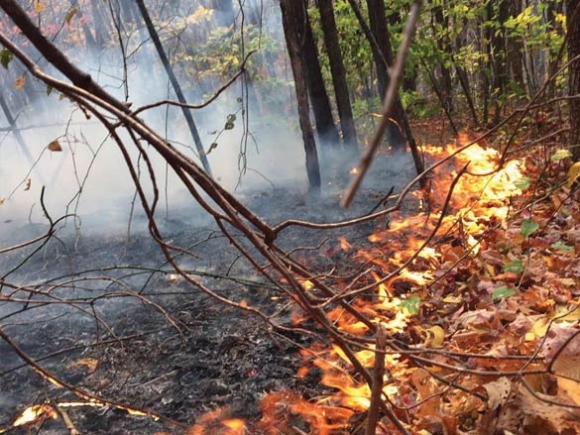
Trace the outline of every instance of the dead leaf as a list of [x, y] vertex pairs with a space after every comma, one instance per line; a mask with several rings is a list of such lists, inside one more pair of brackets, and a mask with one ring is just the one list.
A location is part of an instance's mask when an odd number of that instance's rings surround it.
[[512, 382], [506, 377], [501, 377], [496, 380], [489, 383], [483, 385], [483, 388], [486, 390], [488, 398], [488, 409], [492, 411], [506, 404], [510, 396], [512, 389]]
[[[567, 405], [571, 402], [560, 394], [557, 396], [551, 396], [536, 392], [533, 394], [524, 387], [520, 386], [517, 393], [518, 408], [527, 415], [532, 418], [539, 418], [546, 421], [552, 425], [559, 433], [566, 429], [580, 429], [580, 424], [578, 421], [578, 411], [566, 407], [553, 404], [553, 402], [561, 403]], [[533, 430], [528, 433], [548, 433], [545, 429], [541, 430]]]
[[32, 179], [28, 178], [25, 183], [24, 191], [29, 191], [31, 187], [31, 180]]
[[577, 162], [571, 166], [568, 172], [568, 176], [566, 186], [567, 188], [571, 188], [574, 183], [580, 176], [580, 162]]
[[58, 140], [56, 139], [52, 141], [51, 141], [48, 146], [48, 150], [55, 152], [61, 152], [62, 150], [62, 148]]
[[36, 0], [34, 6], [37, 13], [41, 13], [44, 9], [44, 5], [42, 4], [41, 4], [40, 0]]
[[95, 359], [91, 358], [84, 358], [72, 363], [67, 366], [70, 368], [82, 367], [84, 366], [89, 374], [93, 373], [97, 368], [99, 363], [99, 361]]
[[439, 390], [438, 386], [429, 372], [423, 369], [418, 369], [413, 372], [411, 378], [414, 385], [419, 395], [419, 400], [424, 401], [422, 405], [418, 409], [417, 415], [422, 417], [435, 416], [440, 414], [441, 400], [441, 396], [438, 394]]
[[23, 75], [21, 75], [17, 77], [14, 83], [15, 89], [17, 89], [18, 90], [23, 88], [26, 82], [25, 76]]

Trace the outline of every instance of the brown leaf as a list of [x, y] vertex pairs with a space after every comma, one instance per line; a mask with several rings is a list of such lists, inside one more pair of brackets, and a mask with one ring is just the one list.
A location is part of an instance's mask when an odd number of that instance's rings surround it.
[[23, 75], [21, 75], [17, 77], [14, 83], [15, 89], [17, 89], [18, 90], [23, 88], [26, 82], [25, 76]]
[[25, 183], [24, 191], [29, 191], [31, 187], [31, 180], [32, 179], [28, 178]]
[[62, 148], [58, 140], [56, 139], [52, 141], [51, 141], [48, 146], [48, 150], [55, 152], [61, 152], [62, 150]]
[[98, 360], [91, 358], [84, 358], [72, 363], [67, 367], [71, 368], [82, 367], [84, 366], [89, 374], [94, 372], [97, 369], [99, 362]]

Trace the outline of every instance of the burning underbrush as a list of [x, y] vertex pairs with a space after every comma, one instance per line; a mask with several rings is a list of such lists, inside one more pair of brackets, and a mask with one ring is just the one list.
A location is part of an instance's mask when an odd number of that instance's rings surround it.
[[[144, 407], [131, 407], [92, 395], [75, 394], [85, 407], [113, 409], [148, 419], [162, 417], [149, 409], [171, 410], [174, 420], [191, 422], [186, 407], [194, 403], [191, 394], [198, 394], [195, 425], [173, 430], [171, 425], [158, 426], [158, 434], [276, 435], [407, 434], [577, 433], [578, 374], [577, 301], [580, 264], [576, 254], [580, 246], [580, 213], [575, 190], [557, 183], [566, 178], [567, 154], [554, 149], [548, 156], [535, 151], [520, 159], [506, 160], [496, 150], [461, 141], [446, 147], [424, 147], [423, 152], [432, 169], [422, 190], [404, 190], [399, 198], [391, 198], [373, 219], [376, 229], [359, 240], [361, 226], [352, 225], [330, 243], [306, 249], [280, 250], [280, 257], [291, 273], [277, 275], [279, 287], [241, 281], [235, 291], [221, 294], [214, 316], [231, 325], [198, 343], [191, 337], [170, 338], [186, 351], [174, 355], [166, 345], [169, 336], [159, 336], [158, 349], [164, 349], [149, 382], [139, 388], [133, 380], [133, 400], [145, 385], [154, 385], [161, 404], [148, 399]], [[19, 427], [67, 417], [65, 402], [34, 404], [13, 421]], [[211, 313], [209, 307], [180, 307], [166, 316], [192, 329], [210, 329], [205, 317]], [[255, 381], [255, 388], [245, 389], [239, 404], [226, 406], [233, 386]], [[192, 277], [178, 269], [162, 279], [174, 285]], [[91, 370], [103, 363], [85, 356], [79, 360]], [[266, 378], [284, 377], [290, 371], [295, 383], [271, 382]], [[171, 379], [175, 379], [187, 391], [178, 399]], [[243, 332], [232, 322], [237, 316], [245, 326]], [[257, 332], [276, 338], [273, 346]], [[272, 227], [280, 238], [285, 227]], [[252, 395], [252, 411], [244, 408]], [[226, 356], [222, 366], [211, 364]], [[204, 400], [212, 397], [209, 412]], [[41, 373], [46, 381], [60, 382]], [[270, 353], [269, 360], [258, 353]]]
[[[390, 225], [368, 235], [368, 245], [363, 249], [343, 237], [338, 244], [350, 259], [340, 278], [335, 271], [303, 283], [325, 315], [333, 345], [319, 342], [301, 350], [304, 364], [297, 374], [301, 378], [315, 374], [331, 393], [305, 399], [290, 392], [274, 392], [262, 397], [262, 418], [253, 422], [216, 418], [210, 429], [202, 418], [189, 434], [397, 434], [578, 433], [577, 408], [580, 403], [577, 362], [580, 342], [577, 338], [577, 285], [580, 277], [578, 205], [570, 191], [557, 183], [565, 178], [566, 153], [558, 151], [543, 159], [538, 152], [517, 160], [505, 160], [496, 150], [475, 145], [466, 146], [462, 143], [441, 148], [427, 146], [423, 151], [431, 163], [437, 162], [424, 189], [412, 193], [419, 212], [410, 216], [402, 212], [391, 213]], [[319, 330], [301, 308], [294, 313], [295, 328]], [[330, 280], [334, 290], [332, 294], [319, 290]]]

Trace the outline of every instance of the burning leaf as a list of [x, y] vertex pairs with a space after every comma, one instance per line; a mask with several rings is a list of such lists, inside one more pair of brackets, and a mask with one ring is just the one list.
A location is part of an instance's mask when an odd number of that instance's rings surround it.
[[570, 168], [568, 172], [568, 176], [566, 186], [567, 188], [571, 188], [574, 183], [580, 176], [580, 162], [575, 162]]
[[509, 287], [505, 285], [498, 287], [493, 291], [492, 296], [492, 300], [494, 300], [503, 299], [511, 296], [515, 294], [516, 291], [512, 288]]
[[78, 11], [79, 10], [75, 7], [71, 7], [68, 11], [65, 17], [65, 20], [66, 24], [70, 25], [70, 22], [74, 16]]
[[551, 156], [550, 160], [553, 162], [558, 162], [566, 158], [571, 157], [571, 154], [569, 150], [565, 149], [559, 149]]
[[72, 363], [67, 367], [72, 368], [74, 368], [83, 366], [86, 367], [88, 374], [92, 373], [97, 369], [99, 362], [98, 360], [91, 358], [84, 358]]
[[57, 420], [58, 416], [57, 412], [49, 405], [44, 404], [42, 405], [34, 405], [26, 409], [13, 423], [13, 427], [17, 427], [31, 424], [51, 418]]
[[47, 149], [53, 152], [61, 152], [62, 150], [62, 148], [58, 140], [56, 139], [52, 141], [51, 141], [48, 146]]
[[15, 89], [17, 89], [18, 90], [23, 88], [26, 82], [25, 76], [23, 75], [21, 75], [17, 77], [14, 83]]
[[0, 64], [6, 69], [7, 69], [9, 64], [12, 60], [13, 56], [12, 52], [7, 49], [4, 49], [0, 51]]
[[539, 229], [539, 224], [530, 219], [524, 219], [522, 222], [520, 231], [522, 235], [526, 238], [527, 238], [534, 233]]

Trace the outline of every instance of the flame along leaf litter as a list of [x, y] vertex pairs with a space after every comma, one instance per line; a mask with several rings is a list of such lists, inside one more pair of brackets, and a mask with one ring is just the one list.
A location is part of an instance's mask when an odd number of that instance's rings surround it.
[[[539, 186], [536, 182], [545, 164], [540, 152], [527, 154], [526, 159], [507, 162], [503, 169], [488, 177], [466, 177], [458, 183], [457, 193], [452, 199], [452, 211], [444, 219], [438, 234], [455, 235], [426, 249], [417, 259], [419, 270], [407, 270], [404, 279], [411, 284], [407, 295], [398, 300], [391, 281], [377, 286], [382, 307], [363, 306], [359, 308], [380, 322], [391, 322], [391, 330], [416, 338], [416, 349], [435, 349], [482, 356], [469, 358], [469, 369], [498, 372], [520, 370], [525, 362], [528, 369], [545, 369], [544, 363], [508, 358], [535, 354], [554, 323], [562, 330], [574, 329], [580, 319], [580, 310], [576, 310], [580, 277], [580, 203], [569, 190], [580, 176], [580, 164], [573, 165], [569, 173], [565, 170], [569, 152], [557, 149], [549, 160], [552, 187], [567, 179], [567, 186], [554, 189]], [[537, 398], [543, 394], [542, 384], [534, 377], [528, 379], [533, 395], [512, 378], [499, 376], [495, 379], [467, 373], [461, 375], [446, 367], [455, 364], [455, 358], [441, 354], [428, 356], [438, 363], [417, 368], [397, 355], [388, 355], [384, 392], [408, 417], [405, 423], [413, 433], [431, 433], [425, 428], [440, 427], [447, 433], [474, 433], [502, 413], [504, 420], [520, 426], [505, 429], [517, 431], [528, 417], [541, 416], [526, 428], [530, 431], [543, 430], [546, 424], [561, 429], [580, 429], [580, 424], [564, 411], [554, 409]], [[322, 383], [336, 390], [333, 394], [306, 402], [294, 393], [271, 392], [262, 399], [263, 418], [254, 427], [264, 432], [288, 429], [289, 419], [298, 416], [310, 425], [311, 433], [324, 435], [347, 434], [353, 416], [365, 411], [371, 390], [349, 374], [348, 362], [338, 347], [302, 352], [312, 358], [313, 352], [319, 357], [314, 363], [322, 372]], [[344, 238], [339, 241], [343, 249], [362, 262], [371, 261], [385, 273], [404, 262], [430, 230], [437, 216], [424, 214], [395, 220], [389, 230], [368, 235], [374, 247], [368, 252], [362, 252]], [[493, 171], [499, 159], [495, 150], [474, 146], [468, 154], [458, 156], [455, 163], [458, 168], [468, 160], [478, 163], [469, 168], [476, 174]], [[454, 175], [453, 168], [443, 167], [433, 177], [432, 207], [435, 211], [451, 182], [442, 174]], [[570, 394], [570, 384], [558, 383], [559, 387], [552, 399], [579, 405], [580, 395]], [[360, 351], [358, 355], [365, 367], [373, 367], [374, 351]], [[368, 334], [368, 328], [346, 323], [343, 328], [350, 333]], [[433, 375], [453, 380], [463, 390], [439, 383]], [[396, 318], [380, 317], [379, 313], [386, 308], [398, 310]], [[445, 150], [431, 149], [435, 159], [455, 149], [451, 145]], [[394, 433], [384, 420], [377, 433]], [[486, 402], [469, 391], [487, 394]], [[309, 370], [304, 366], [297, 375], [305, 376]], [[397, 240], [394, 253], [387, 245]], [[493, 407], [500, 402], [504, 404], [499, 411]], [[251, 432], [253, 426], [248, 423], [244, 429]], [[373, 271], [374, 279], [380, 279], [379, 273]], [[408, 251], [402, 243], [407, 239]]]

